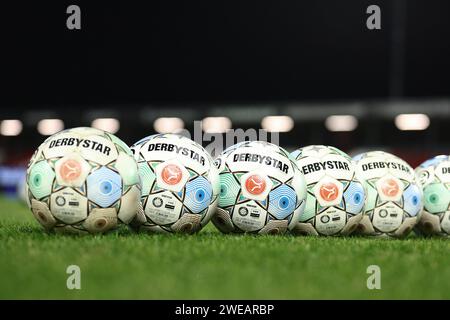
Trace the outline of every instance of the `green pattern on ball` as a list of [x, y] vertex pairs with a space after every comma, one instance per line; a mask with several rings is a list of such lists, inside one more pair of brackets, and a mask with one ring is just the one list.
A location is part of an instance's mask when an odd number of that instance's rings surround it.
[[224, 173], [220, 175], [220, 189], [219, 206], [223, 208], [234, 205], [238, 194], [240, 189], [240, 186], [234, 177], [232, 173]]
[[147, 162], [142, 162], [138, 164], [139, 166], [139, 175], [141, 176], [142, 182], [142, 195], [147, 195], [151, 192], [150, 191], [155, 179], [155, 175], [153, 171], [150, 168]]
[[434, 183], [425, 187], [424, 192], [424, 200], [425, 208], [428, 212], [433, 213], [438, 213], [446, 211], [448, 208], [450, 200], [450, 191], [443, 184], [439, 183]]
[[36, 199], [41, 199], [45, 197], [49, 196], [52, 190], [53, 181], [55, 177], [55, 174], [53, 170], [50, 166], [46, 161], [39, 161], [32, 166], [30, 172], [28, 180], [29, 184], [29, 188], [31, 192]]

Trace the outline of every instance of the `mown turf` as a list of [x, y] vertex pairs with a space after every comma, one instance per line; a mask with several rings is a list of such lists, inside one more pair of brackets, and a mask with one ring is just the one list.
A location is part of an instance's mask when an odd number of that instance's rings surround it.
[[[49, 298], [64, 299], [229, 299], [376, 299], [383, 298], [406, 299], [450, 299], [450, 241], [443, 239], [429, 239], [411, 238], [407, 240], [388, 240], [357, 238], [321, 238], [282, 236], [243, 236], [221, 235], [211, 225], [196, 236], [168, 235], [138, 235], [123, 229], [104, 236], [64, 236], [44, 233], [24, 205], [2, 198], [0, 202], [0, 298], [43, 299]], [[66, 267], [73, 264], [81, 268], [81, 290], [68, 290], [66, 286]], [[366, 284], [368, 275], [366, 271], [367, 267], [375, 264], [381, 267], [381, 290], [368, 290]]]

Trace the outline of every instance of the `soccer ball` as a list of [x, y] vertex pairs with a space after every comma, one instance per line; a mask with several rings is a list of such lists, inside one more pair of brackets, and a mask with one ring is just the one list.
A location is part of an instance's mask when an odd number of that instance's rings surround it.
[[290, 158], [289, 153], [282, 148], [268, 142], [252, 141], [246, 141], [233, 146], [225, 150], [216, 160], [216, 165], [220, 173], [220, 192], [218, 208], [212, 219], [215, 226], [224, 233], [234, 232], [239, 233], [243, 232], [265, 234], [280, 234], [293, 227], [297, 221], [304, 208], [306, 193], [306, 186], [304, 178], [294, 162]]
[[307, 183], [307, 195], [305, 211], [300, 217], [297, 226], [293, 229], [293, 233], [308, 235], [347, 235], [352, 233], [357, 227], [363, 216], [363, 210], [365, 199], [365, 191], [362, 183], [356, 178], [353, 163], [349, 156], [337, 148], [319, 145], [313, 145], [296, 150], [291, 154], [296, 160], [297, 165], [304, 175]]
[[401, 238], [407, 236], [414, 227], [419, 219], [422, 208], [422, 192], [420, 183], [416, 180], [414, 170], [403, 160], [391, 154], [380, 151], [374, 151], [355, 156], [357, 177], [366, 183], [367, 201], [364, 209], [365, 214], [357, 229], [357, 233], [368, 235]]
[[114, 228], [120, 223], [128, 224], [134, 217], [138, 208], [141, 189], [137, 165], [132, 153], [128, 146], [114, 135], [97, 129], [82, 127], [78, 127], [60, 132], [49, 137], [41, 144], [32, 157], [27, 168], [26, 189], [28, 204], [33, 214], [37, 220], [45, 229], [65, 232], [86, 233], [102, 233]]
[[199, 144], [183, 136], [174, 134], [157, 134], [142, 139], [131, 147], [137, 161], [142, 182], [141, 209], [131, 225], [135, 230], [160, 233], [171, 232], [194, 233], [198, 231], [209, 222], [217, 204], [219, 190], [218, 181], [218, 172], [209, 153]]
[[450, 157], [445, 155], [441, 155], [426, 161], [416, 168], [416, 176], [422, 185], [424, 195], [423, 199], [424, 203], [424, 207], [421, 218], [418, 223], [415, 230], [420, 234], [429, 236], [431, 235], [450, 236], [450, 210], [449, 206], [450, 202]]

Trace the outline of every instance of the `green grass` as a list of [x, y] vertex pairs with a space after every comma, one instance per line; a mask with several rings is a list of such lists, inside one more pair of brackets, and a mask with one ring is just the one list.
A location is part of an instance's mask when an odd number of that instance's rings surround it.
[[[125, 229], [103, 236], [64, 236], [44, 233], [25, 206], [11, 200], [0, 198], [0, 298], [5, 299], [166, 299], [360, 299], [450, 299], [450, 241], [443, 239], [430, 239], [410, 238], [406, 240], [389, 240], [358, 238], [323, 238], [280, 236], [244, 236], [222, 235], [211, 225], [196, 236], [134, 234]], [[68, 290], [66, 286], [66, 267], [73, 264], [81, 267], [81, 290]], [[373, 263], [381, 268], [381, 290], [368, 290], [366, 286], [367, 277], [366, 268]]]

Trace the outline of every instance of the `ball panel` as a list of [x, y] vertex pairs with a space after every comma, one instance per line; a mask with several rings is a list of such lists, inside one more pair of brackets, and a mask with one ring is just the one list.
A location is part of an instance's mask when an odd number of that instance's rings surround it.
[[76, 187], [82, 187], [85, 182], [86, 178], [89, 174], [91, 170], [91, 166], [80, 155], [76, 153], [70, 153], [61, 158], [55, 162], [56, 181], [59, 186]]
[[226, 233], [230, 233], [235, 231], [235, 228], [230, 216], [230, 215], [227, 211], [220, 208], [217, 208], [215, 213], [212, 217], [211, 219], [213, 223], [221, 232]]
[[160, 163], [155, 166], [155, 173], [157, 186], [162, 189], [169, 190], [177, 193], [182, 191], [185, 187], [186, 183], [192, 176], [196, 176], [197, 174], [193, 172], [188, 170], [179, 160], [175, 159], [171, 159]]
[[416, 229], [418, 230], [419, 234], [426, 236], [430, 236], [435, 235], [441, 233], [441, 226], [439, 216], [435, 214], [430, 213], [426, 211], [423, 211], [420, 219], [417, 224]]
[[156, 179], [156, 175], [148, 164], [147, 162], [139, 162], [139, 174], [141, 179], [142, 185], [142, 195], [148, 195], [150, 192], [153, 186]]
[[269, 202], [268, 212], [273, 216], [281, 220], [288, 218], [292, 213], [295, 209], [297, 200], [297, 197], [294, 191], [295, 190], [284, 184], [276, 188], [271, 191], [268, 196]]
[[147, 198], [144, 210], [145, 210], [145, 214], [150, 220], [152, 222], [159, 225], [170, 225], [176, 222], [180, 218], [182, 211], [183, 206], [181, 201], [170, 191], [165, 191], [152, 194], [148, 195]]
[[413, 229], [417, 222], [417, 217], [409, 217], [411, 218], [406, 218], [398, 229], [394, 232], [394, 236], [397, 238], [404, 238], [409, 235], [409, 234]]
[[55, 177], [55, 174], [52, 168], [47, 161], [39, 161], [32, 166], [30, 172], [28, 179], [28, 186], [30, 191], [35, 198], [39, 200], [50, 195], [52, 190], [53, 181]]
[[235, 202], [240, 191], [240, 185], [232, 173], [221, 173], [220, 176], [220, 186], [219, 207], [226, 207], [234, 205]]
[[387, 202], [382, 205], [375, 208], [371, 217], [372, 223], [375, 229], [381, 232], [385, 233], [389, 233], [393, 232], [399, 228], [402, 222], [404, 217], [404, 213], [401, 207], [391, 202]]
[[427, 211], [431, 213], [437, 213], [446, 211], [449, 207], [450, 201], [450, 189], [444, 185], [440, 183], [432, 183], [424, 188], [424, 206]]
[[353, 234], [357, 229], [359, 225], [362, 220], [364, 215], [363, 213], [359, 213], [359, 214], [352, 216], [348, 218], [347, 223], [343, 229], [341, 230], [341, 234], [347, 236]]
[[252, 200], [243, 203], [237, 204], [234, 206], [232, 214], [232, 221], [235, 226], [244, 231], [251, 232], [255, 232], [261, 230], [265, 226], [267, 217], [267, 211], [256, 203], [256, 202]]
[[362, 235], [376, 235], [376, 232], [372, 224], [372, 222], [370, 216], [367, 214], [363, 214], [363, 216], [359, 223], [358, 227], [356, 228], [355, 233]]
[[416, 216], [420, 213], [420, 209], [421, 211], [423, 206], [422, 199], [422, 193], [418, 186], [414, 184], [410, 184], [406, 189], [404, 192], [403, 196], [404, 200], [404, 209], [406, 213], [410, 216]]
[[120, 175], [123, 181], [124, 185], [130, 186], [139, 184], [139, 178], [138, 169], [135, 161], [133, 157], [126, 153], [120, 152], [114, 164], [114, 167]]
[[56, 221], [52, 214], [51, 213], [46, 203], [32, 199], [31, 202], [31, 210], [36, 219], [45, 229], [49, 230], [55, 226], [56, 225]]
[[52, 213], [58, 220], [67, 224], [74, 224], [82, 221], [87, 218], [88, 214], [88, 203], [87, 198], [70, 187], [65, 188], [60, 190], [53, 193], [50, 197], [50, 205]]
[[87, 180], [87, 193], [88, 199], [103, 208], [108, 207], [115, 203], [121, 197], [122, 191], [122, 185], [121, 176], [116, 172], [112, 170], [105, 167], [101, 167], [100, 169], [94, 171], [88, 176]]
[[278, 235], [283, 234], [287, 231], [288, 221], [284, 220], [270, 220], [258, 233], [262, 235]]
[[116, 210], [113, 208], [95, 208], [91, 210], [91, 211], [88, 217], [83, 223], [84, 228], [91, 233], [104, 233], [115, 228], [118, 223]]
[[140, 203], [141, 191], [137, 185], [133, 185], [121, 198], [120, 203], [120, 208], [118, 212], [118, 217], [120, 221], [126, 224], [130, 223], [136, 215], [139, 208], [138, 204]]
[[334, 207], [330, 207], [325, 210], [317, 214], [316, 213], [315, 222], [315, 228], [319, 234], [330, 236], [331, 235], [335, 235], [342, 231], [346, 224], [346, 212]]
[[209, 207], [211, 203], [212, 197], [212, 188], [211, 184], [207, 179], [202, 176], [200, 176], [186, 183], [186, 196], [184, 201], [184, 205], [193, 213], [199, 213]]
[[364, 212], [369, 212], [375, 209], [375, 206], [378, 201], [378, 193], [375, 186], [371, 183], [367, 183], [366, 186], [366, 197], [367, 197], [364, 209], [366, 211]]
[[147, 221], [147, 219], [144, 212], [144, 209], [141, 202], [138, 202], [137, 207], [136, 214], [131, 221], [129, 225], [130, 226], [132, 230], [138, 231], [142, 225], [143, 226]]
[[313, 218], [316, 214], [316, 210], [317, 202], [315, 196], [308, 192], [307, 196], [305, 208], [303, 213], [300, 215], [299, 220], [301, 222], [305, 222]]
[[291, 230], [291, 232], [296, 235], [311, 236], [318, 236], [319, 234], [316, 230], [312, 224], [308, 223], [298, 222]]
[[361, 213], [363, 209], [365, 200], [365, 192], [363, 187], [361, 183], [355, 181], [351, 181], [344, 192], [344, 197], [346, 208], [347, 213], [354, 215]]
[[197, 214], [192, 214], [186, 213], [172, 225], [171, 228], [174, 232], [179, 232], [183, 233], [192, 234], [199, 231], [201, 227], [201, 216]]

